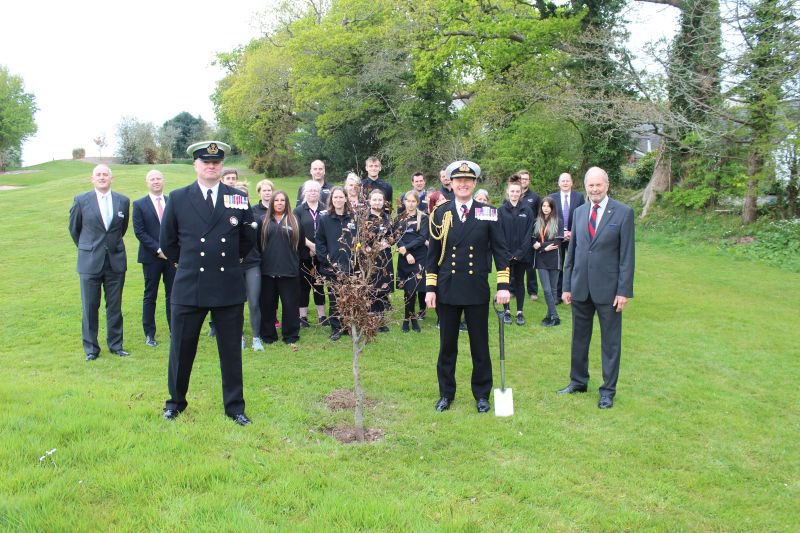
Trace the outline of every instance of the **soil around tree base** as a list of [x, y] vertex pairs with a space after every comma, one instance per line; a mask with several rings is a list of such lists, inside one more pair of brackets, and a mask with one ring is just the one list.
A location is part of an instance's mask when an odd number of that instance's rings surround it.
[[[355, 443], [359, 442], [357, 436], [357, 432], [355, 426], [341, 426], [333, 428], [324, 428], [323, 431], [326, 434], [335, 438], [340, 442], [346, 444]], [[383, 440], [385, 436], [385, 431], [380, 428], [365, 428], [364, 433], [364, 442], [378, 442]]]

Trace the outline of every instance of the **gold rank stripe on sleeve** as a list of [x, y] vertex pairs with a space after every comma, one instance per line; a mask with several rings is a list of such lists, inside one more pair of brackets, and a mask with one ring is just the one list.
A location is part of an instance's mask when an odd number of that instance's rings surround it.
[[497, 283], [500, 284], [502, 283], [507, 284], [510, 282], [510, 270], [511, 269], [507, 268], [505, 269], [497, 272]]
[[429, 286], [437, 286], [438, 280], [438, 275], [434, 273], [427, 273], [426, 276], [426, 285]]

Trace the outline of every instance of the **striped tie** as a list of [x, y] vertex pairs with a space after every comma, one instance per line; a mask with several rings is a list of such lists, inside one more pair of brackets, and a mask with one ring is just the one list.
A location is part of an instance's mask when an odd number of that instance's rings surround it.
[[594, 204], [592, 210], [591, 216], [588, 224], [588, 228], [590, 235], [592, 239], [594, 238], [596, 233], [597, 217], [597, 213], [599, 208], [599, 204]]

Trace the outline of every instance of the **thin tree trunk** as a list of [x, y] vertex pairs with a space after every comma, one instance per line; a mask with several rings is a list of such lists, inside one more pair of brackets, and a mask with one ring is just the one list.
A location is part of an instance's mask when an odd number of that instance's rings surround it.
[[667, 141], [665, 136], [659, 147], [653, 174], [643, 193], [644, 206], [640, 218], [644, 218], [653, 202], [655, 202], [658, 193], [669, 190], [671, 183], [671, 175], [672, 171], [671, 162], [671, 158], [667, 151]]
[[351, 324], [351, 332], [353, 347], [353, 364], [354, 386], [355, 401], [354, 416], [354, 422], [357, 438], [359, 442], [364, 442], [365, 437], [363, 413], [364, 397], [364, 393], [360, 378], [360, 358], [364, 348], [364, 344], [359, 331], [355, 324]]
[[749, 224], [753, 222], [757, 219], [757, 205], [758, 183], [757, 175], [761, 169], [761, 158], [756, 148], [753, 148], [748, 163], [748, 174], [747, 189], [745, 194], [742, 215], [742, 220], [743, 224]]

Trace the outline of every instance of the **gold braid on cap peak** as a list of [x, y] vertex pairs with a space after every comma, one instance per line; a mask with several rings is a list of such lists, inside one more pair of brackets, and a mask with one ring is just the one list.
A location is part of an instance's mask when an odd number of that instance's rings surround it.
[[448, 210], [443, 215], [441, 225], [435, 223], [434, 220], [437, 207], [429, 218], [429, 232], [431, 237], [436, 240], [442, 241], [441, 248], [441, 253], [437, 263], [440, 266], [443, 262], [446, 252], [446, 244], [447, 236], [452, 225], [452, 211]]

